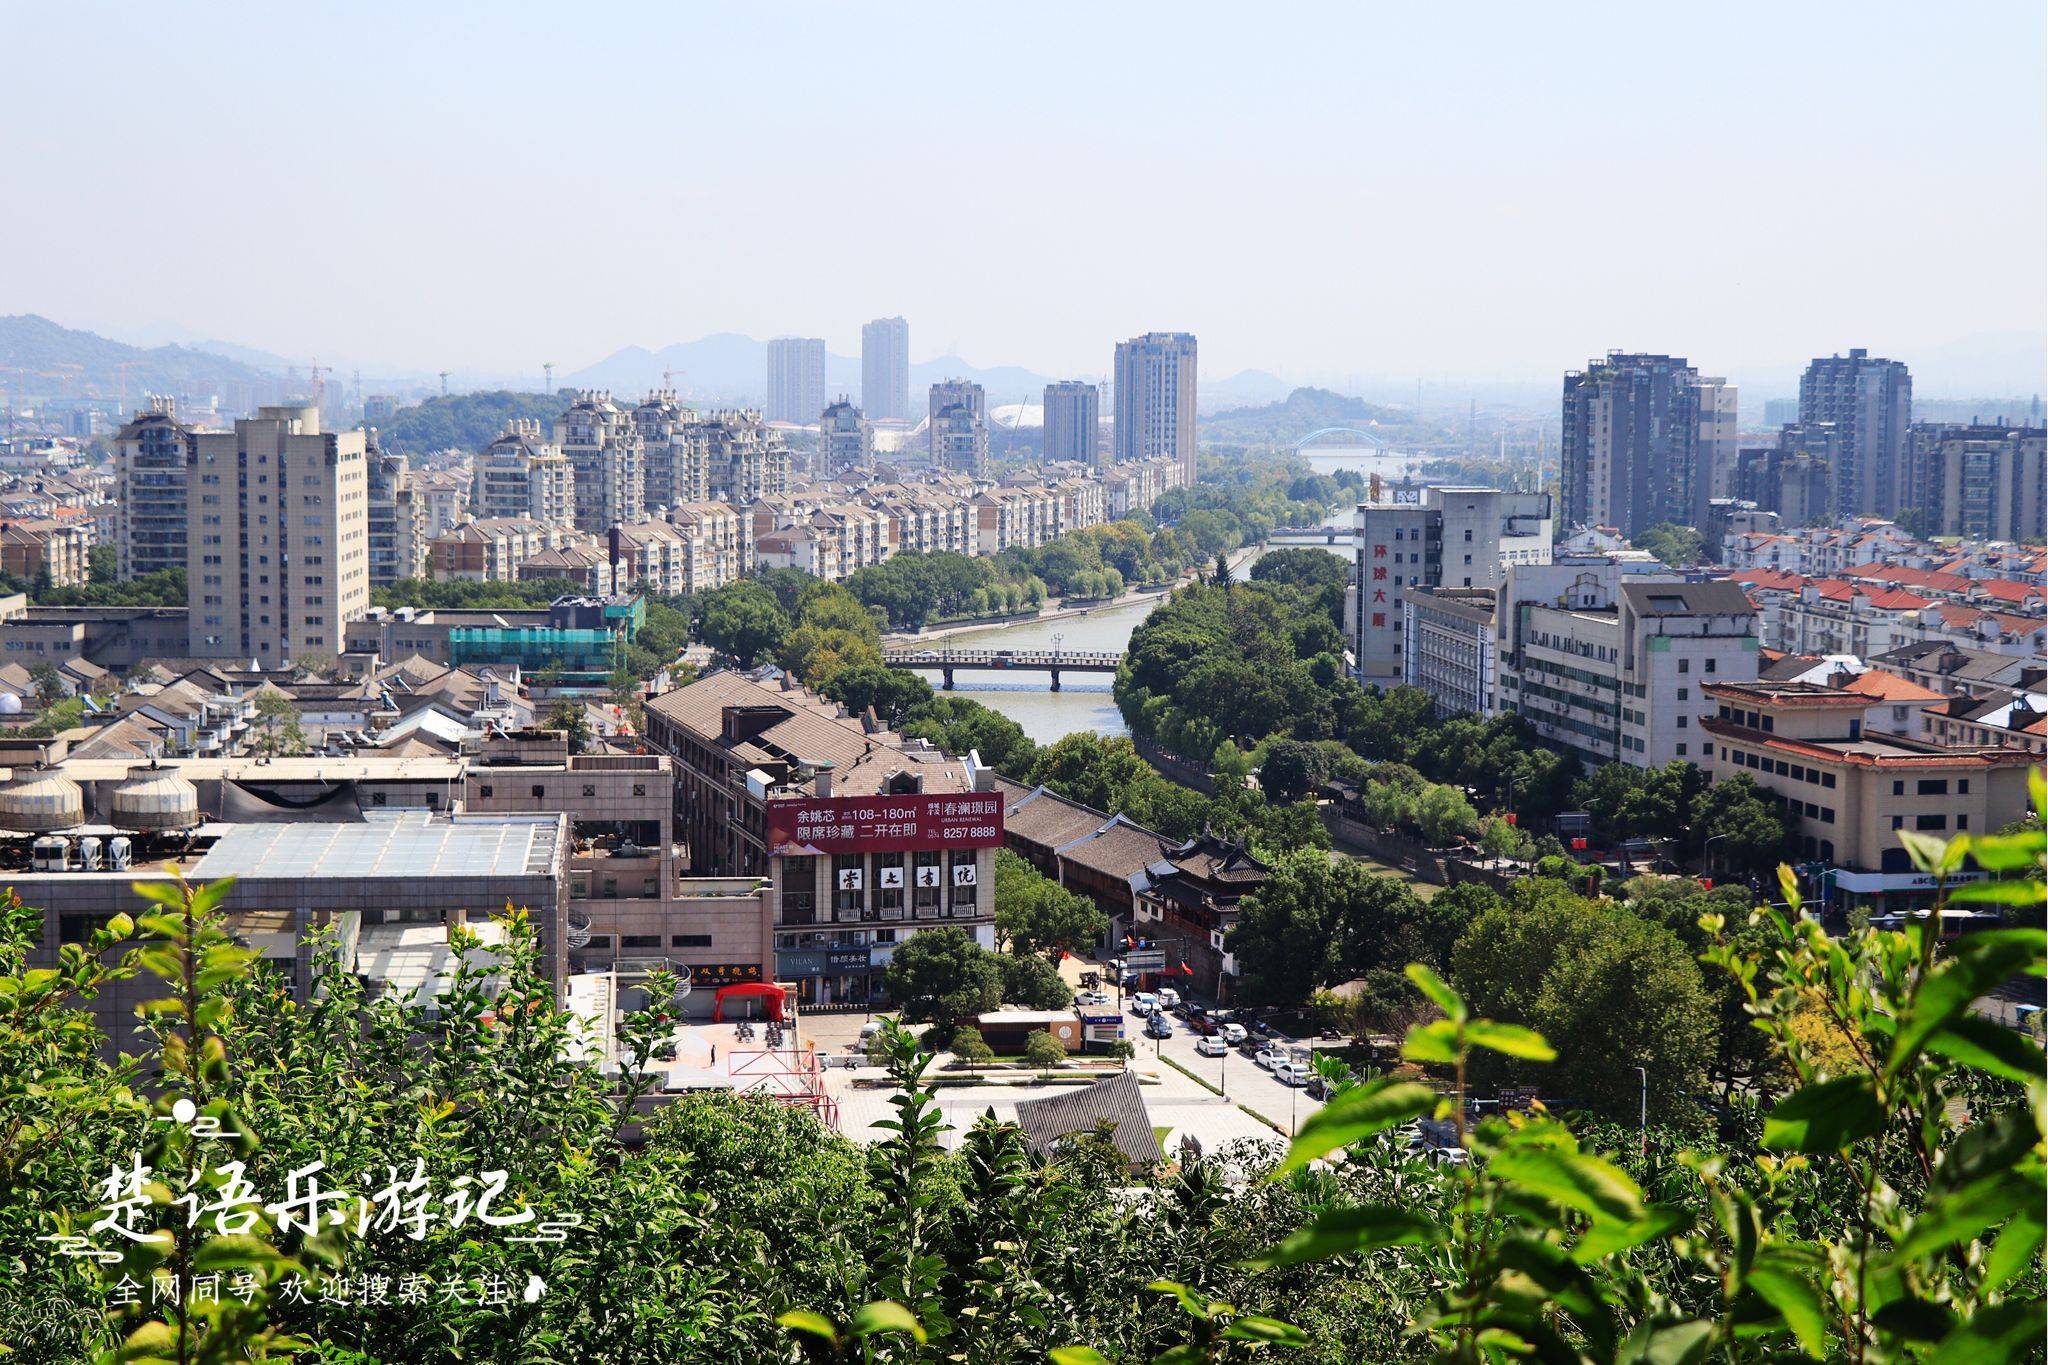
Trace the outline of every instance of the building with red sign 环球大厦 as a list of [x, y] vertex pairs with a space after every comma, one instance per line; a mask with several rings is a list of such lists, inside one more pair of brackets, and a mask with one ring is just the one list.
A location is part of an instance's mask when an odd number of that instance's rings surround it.
[[921, 930], [946, 925], [961, 928], [983, 946], [994, 948], [993, 858], [1003, 841], [1004, 799], [973, 755], [956, 756], [893, 733], [870, 714], [855, 715], [787, 678], [727, 671], [712, 674], [647, 703], [647, 739], [675, 763], [676, 826], [695, 876], [762, 876], [770, 882], [776, 980], [796, 983], [802, 1005], [883, 1003], [882, 974], [897, 947]]

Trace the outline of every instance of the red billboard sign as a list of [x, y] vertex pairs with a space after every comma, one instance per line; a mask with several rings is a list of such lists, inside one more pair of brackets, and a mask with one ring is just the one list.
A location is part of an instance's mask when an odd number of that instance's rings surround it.
[[920, 794], [769, 801], [767, 805], [767, 841], [770, 854], [900, 852], [1002, 846], [1005, 799], [1000, 793], [972, 792], [949, 794]]

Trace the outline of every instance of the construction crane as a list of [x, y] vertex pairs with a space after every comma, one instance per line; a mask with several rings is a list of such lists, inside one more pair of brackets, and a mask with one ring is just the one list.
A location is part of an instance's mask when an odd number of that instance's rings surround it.
[[117, 362], [115, 367], [117, 371], [117, 402], [120, 410], [124, 417], [127, 412], [126, 390], [128, 371], [139, 362], [130, 360]]
[[308, 367], [309, 377], [309, 390], [312, 401], [316, 407], [324, 407], [324, 398], [325, 374], [332, 372], [333, 366], [321, 366], [316, 358]]

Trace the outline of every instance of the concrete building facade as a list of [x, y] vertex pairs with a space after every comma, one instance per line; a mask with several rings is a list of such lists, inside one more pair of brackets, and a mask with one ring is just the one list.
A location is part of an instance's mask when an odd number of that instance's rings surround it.
[[238, 420], [231, 432], [194, 432], [188, 444], [188, 562], [189, 652], [193, 657], [243, 659], [270, 668], [311, 655], [338, 655], [344, 647], [344, 625], [369, 607], [368, 499], [365, 434], [322, 432], [317, 407], [307, 404], [260, 408], [256, 417]]
[[1197, 340], [1191, 333], [1154, 332], [1116, 344], [1113, 361], [1114, 391], [1112, 455], [1117, 463], [1160, 457], [1172, 458], [1182, 465], [1184, 482], [1192, 487], [1197, 478]]
[[871, 321], [863, 326], [861, 355], [862, 367], [861, 407], [872, 422], [908, 422], [911, 418], [907, 322], [901, 316]]
[[826, 402], [826, 347], [821, 338], [777, 337], [767, 343], [766, 361], [765, 416], [768, 421], [809, 425], [817, 422]]
[[1105, 461], [1100, 432], [1100, 390], [1096, 385], [1079, 381], [1063, 381], [1047, 385], [1043, 393], [1044, 458], [1049, 463], [1072, 462], [1099, 468]]

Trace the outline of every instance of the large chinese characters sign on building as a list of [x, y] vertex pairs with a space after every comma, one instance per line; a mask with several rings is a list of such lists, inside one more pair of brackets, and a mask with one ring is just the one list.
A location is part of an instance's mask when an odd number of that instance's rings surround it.
[[770, 801], [767, 808], [767, 841], [771, 855], [810, 853], [822, 854], [929, 851], [1002, 846], [1004, 799], [1000, 793], [968, 793], [935, 795], [921, 794]]

